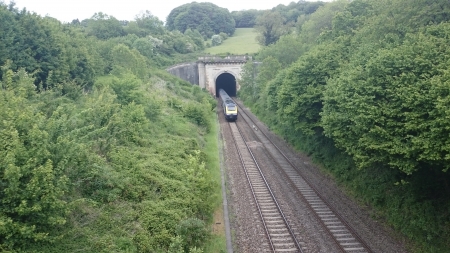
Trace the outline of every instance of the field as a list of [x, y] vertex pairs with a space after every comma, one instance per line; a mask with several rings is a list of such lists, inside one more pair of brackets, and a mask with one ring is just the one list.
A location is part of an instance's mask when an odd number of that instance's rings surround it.
[[221, 45], [207, 48], [203, 51], [210, 54], [219, 55], [225, 55], [230, 54], [239, 55], [248, 54], [252, 54], [257, 53], [261, 46], [257, 43], [256, 38], [257, 34], [254, 28], [237, 28], [234, 35], [225, 40]]

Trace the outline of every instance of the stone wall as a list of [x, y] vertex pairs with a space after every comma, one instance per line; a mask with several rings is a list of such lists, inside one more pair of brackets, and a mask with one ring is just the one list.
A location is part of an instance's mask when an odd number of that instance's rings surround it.
[[178, 64], [167, 69], [168, 72], [192, 84], [199, 85], [199, 75], [198, 66], [197, 62], [190, 62], [188, 63]]

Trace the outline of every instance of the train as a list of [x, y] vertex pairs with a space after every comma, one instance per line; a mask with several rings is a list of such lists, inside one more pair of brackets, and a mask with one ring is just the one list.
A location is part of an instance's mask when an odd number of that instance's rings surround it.
[[226, 120], [229, 121], [236, 121], [238, 116], [238, 112], [236, 103], [232, 100], [230, 96], [222, 89], [219, 90], [219, 95], [222, 101], [223, 112]]

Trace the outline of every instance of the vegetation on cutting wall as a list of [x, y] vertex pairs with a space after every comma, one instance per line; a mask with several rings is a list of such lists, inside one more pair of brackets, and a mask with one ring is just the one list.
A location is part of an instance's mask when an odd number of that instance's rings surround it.
[[[411, 252], [446, 252], [450, 246], [450, 181], [449, 168], [450, 146], [448, 141], [450, 88], [448, 63], [450, 59], [450, 2], [442, 0], [433, 2], [398, 0], [364, 0], [346, 1], [342, 0], [324, 4], [307, 18], [298, 17], [295, 26], [295, 33], [287, 34], [273, 30], [273, 37], [266, 31], [267, 36], [261, 42], [268, 46], [262, 48], [255, 59], [259, 63], [249, 62], [244, 68], [239, 96], [264, 121], [287, 140], [310, 155], [359, 199], [375, 208], [374, 216], [384, 220], [411, 241]], [[270, 18], [273, 23], [281, 18]], [[267, 17], [275, 13], [266, 12]], [[283, 22], [278, 21], [280, 28]]]
[[123, 22], [102, 13], [97, 13], [90, 19], [63, 24], [53, 18], [40, 16], [15, 8], [14, 4], [0, 4], [0, 157], [0, 252], [202, 252], [214, 237], [210, 230], [214, 209], [218, 206], [220, 185], [212, 175], [217, 166], [205, 150], [217, 148], [214, 120], [216, 101], [205, 91], [179, 79], [158, 68], [171, 64], [185, 53], [196, 52], [203, 48], [203, 41], [197, 41], [197, 31], [168, 31], [159, 20], [147, 12], [137, 17], [135, 21]]

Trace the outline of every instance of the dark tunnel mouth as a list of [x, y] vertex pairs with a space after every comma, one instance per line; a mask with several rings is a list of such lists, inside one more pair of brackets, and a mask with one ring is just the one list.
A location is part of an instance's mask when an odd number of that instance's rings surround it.
[[216, 82], [216, 97], [219, 97], [219, 90], [222, 89], [231, 97], [236, 97], [237, 90], [236, 85], [236, 80], [235, 76], [229, 73], [222, 73], [217, 77]]

